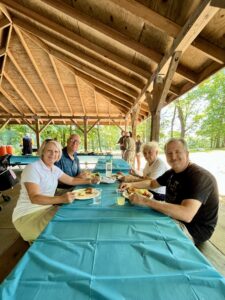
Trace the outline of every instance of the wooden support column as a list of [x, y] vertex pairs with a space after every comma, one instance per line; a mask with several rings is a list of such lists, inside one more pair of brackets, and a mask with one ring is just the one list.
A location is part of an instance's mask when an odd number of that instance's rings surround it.
[[87, 118], [85, 115], [84, 120], [84, 149], [86, 153], [87, 151]]
[[151, 126], [150, 141], [155, 140], [155, 141], [159, 141], [160, 123], [160, 110], [157, 111], [157, 103], [158, 105], [157, 97], [158, 93], [161, 89], [161, 84], [157, 84], [157, 87], [154, 87], [153, 92], [154, 90], [153, 96], [151, 93], [147, 92], [146, 93], [146, 99], [149, 106], [149, 109], [151, 113]]
[[138, 104], [133, 110], [131, 114], [131, 120], [132, 132], [132, 136], [135, 140], [136, 138], [136, 130], [138, 122], [138, 118], [140, 110], [140, 104]]
[[37, 145], [37, 149], [41, 148], [40, 147], [40, 127], [39, 120], [37, 117], [35, 125], [36, 130], [35, 128], [36, 137]]

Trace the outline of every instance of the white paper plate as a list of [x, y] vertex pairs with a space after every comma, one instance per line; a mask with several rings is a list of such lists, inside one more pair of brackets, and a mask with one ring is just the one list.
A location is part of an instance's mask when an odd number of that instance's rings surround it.
[[113, 183], [117, 180], [115, 179], [117, 178], [109, 177], [102, 176], [101, 179], [101, 183], [109, 183], [107, 184]]
[[98, 189], [93, 189], [93, 193], [89, 194], [91, 193], [85, 193], [86, 188], [84, 189], [78, 189], [73, 191], [75, 199], [78, 200], [86, 200], [91, 199], [100, 195], [100, 191], [96, 190]]

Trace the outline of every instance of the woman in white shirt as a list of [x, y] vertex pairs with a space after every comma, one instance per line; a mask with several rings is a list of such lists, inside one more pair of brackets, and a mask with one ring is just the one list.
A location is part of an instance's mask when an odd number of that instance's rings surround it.
[[73, 192], [66, 192], [65, 194], [58, 196], [54, 196], [58, 184], [58, 180], [63, 183], [73, 186], [79, 184], [88, 184], [97, 183], [97, 178], [90, 179], [70, 177], [53, 164], [60, 159], [62, 154], [61, 144], [54, 140], [45, 140], [39, 150], [40, 160], [26, 166], [21, 175], [21, 189], [18, 201], [13, 213], [12, 220], [15, 227], [25, 241], [32, 241], [37, 238], [53, 217], [57, 210], [57, 204], [70, 203], [74, 201], [74, 196]]

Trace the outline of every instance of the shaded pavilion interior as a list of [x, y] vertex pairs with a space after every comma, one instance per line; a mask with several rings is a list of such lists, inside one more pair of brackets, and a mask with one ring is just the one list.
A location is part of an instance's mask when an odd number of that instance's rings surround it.
[[86, 142], [88, 132], [97, 124], [110, 124], [125, 128], [130, 125], [135, 137], [137, 124], [151, 116], [151, 139], [159, 140], [160, 111], [164, 107], [222, 68], [225, 63], [225, 1], [215, 0], [210, 1], [190, 0], [183, 1], [177, 0], [166, 1], [152, 0], [63, 0], [1, 0], [0, 5], [0, 125], [2, 129], [8, 124], [26, 124], [36, 132], [38, 147], [40, 132], [50, 124], [76, 125], [83, 131]]

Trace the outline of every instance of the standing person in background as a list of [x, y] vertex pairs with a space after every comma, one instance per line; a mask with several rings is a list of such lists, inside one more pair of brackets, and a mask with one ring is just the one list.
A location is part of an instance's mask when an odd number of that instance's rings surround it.
[[117, 143], [118, 144], [120, 145], [121, 155], [122, 159], [123, 158], [125, 149], [125, 137], [126, 139], [125, 131], [121, 131], [121, 136]]
[[23, 137], [22, 148], [22, 155], [31, 154], [32, 154], [32, 140], [29, 134], [28, 133]]
[[141, 163], [141, 147], [142, 143], [140, 139], [140, 135], [137, 135], [136, 140], [136, 147], [135, 156], [137, 163], [137, 171], [140, 171]]
[[124, 159], [125, 160], [133, 167], [134, 163], [135, 155], [135, 141], [132, 136], [132, 132], [126, 132], [125, 146]]

